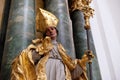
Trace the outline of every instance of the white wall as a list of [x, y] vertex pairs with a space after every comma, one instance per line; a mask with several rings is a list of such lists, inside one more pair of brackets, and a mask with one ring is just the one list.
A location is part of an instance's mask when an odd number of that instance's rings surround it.
[[96, 49], [98, 60], [100, 67], [101, 74], [102, 76], [102, 80], [120, 80], [120, 30], [119, 32], [120, 28], [120, 11], [119, 7], [120, 0], [93, 0], [92, 4], [91, 5], [95, 10], [95, 14], [93, 18], [91, 18], [91, 28], [94, 41]]

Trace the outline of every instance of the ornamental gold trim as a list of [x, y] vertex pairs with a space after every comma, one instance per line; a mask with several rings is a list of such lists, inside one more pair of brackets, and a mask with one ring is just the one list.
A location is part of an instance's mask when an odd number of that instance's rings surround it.
[[90, 6], [90, 2], [91, 4], [92, 0], [73, 0], [72, 3], [70, 10], [72, 12], [76, 10], [79, 10], [83, 12], [85, 21], [85, 29], [90, 29], [90, 22], [89, 21], [90, 17], [93, 17], [94, 13], [94, 8], [93, 10]]

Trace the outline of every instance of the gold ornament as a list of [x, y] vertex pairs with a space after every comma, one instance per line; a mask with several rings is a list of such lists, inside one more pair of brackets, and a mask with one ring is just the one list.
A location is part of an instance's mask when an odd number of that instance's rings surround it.
[[71, 7], [71, 11], [79, 10], [83, 12], [85, 21], [85, 28], [86, 30], [90, 29], [90, 22], [89, 21], [90, 17], [93, 17], [94, 13], [94, 9], [91, 8], [89, 4], [90, 4], [92, 0], [73, 0]]
[[36, 24], [37, 22], [36, 27], [37, 31], [39, 31], [43, 33], [45, 32], [46, 28], [51, 27], [56, 27], [58, 23], [58, 20], [56, 16], [50, 12], [47, 11], [41, 8], [39, 8], [40, 12], [38, 14], [36, 18]]

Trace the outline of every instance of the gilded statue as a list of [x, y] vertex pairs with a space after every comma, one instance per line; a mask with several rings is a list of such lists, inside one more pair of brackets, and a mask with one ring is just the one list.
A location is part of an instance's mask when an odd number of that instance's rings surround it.
[[[38, 16], [36, 17], [39, 19], [37, 19], [39, 23], [37, 25], [37, 30], [43, 33], [43, 37], [42, 39], [38, 39], [32, 40], [32, 43], [25, 49], [13, 60], [12, 65], [11, 76], [11, 80], [88, 80], [86, 73], [86, 63], [89, 62], [88, 56], [94, 57], [91, 51], [85, 51], [84, 55], [83, 55], [82, 59], [73, 59], [69, 56], [68, 56], [66, 51], [62, 45], [60, 44], [62, 43], [57, 42], [56, 38], [58, 34], [58, 31], [56, 27], [58, 23], [59, 20], [51, 13], [45, 10], [40, 8], [40, 11]], [[90, 54], [89, 55], [86, 53], [90, 52]], [[39, 20], [40, 19], [42, 20]]]

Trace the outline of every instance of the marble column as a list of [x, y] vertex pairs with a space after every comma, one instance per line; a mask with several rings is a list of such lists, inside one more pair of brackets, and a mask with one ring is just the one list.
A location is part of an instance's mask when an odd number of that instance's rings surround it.
[[71, 16], [73, 27], [73, 32], [74, 40], [75, 50], [76, 56], [77, 58], [81, 58], [85, 50], [87, 50], [87, 46], [86, 42], [87, 44], [87, 39], [86, 32], [84, 28], [84, 20], [83, 13], [77, 10], [73, 12], [72, 11]]
[[[90, 46], [90, 50], [92, 50], [94, 55], [95, 55], [95, 59], [94, 57], [92, 64], [92, 68], [93, 80], [102, 80], [101, 76], [100, 71], [99, 65], [96, 52], [94, 44], [94, 41], [92, 35], [91, 30], [87, 33], [89, 33], [89, 40]], [[91, 27], [92, 27], [92, 26], [91, 25]], [[98, 57], [99, 57], [99, 56], [98, 55]]]
[[32, 39], [34, 38], [35, 32], [35, 8], [34, 10], [35, 4], [35, 0], [11, 0], [11, 6], [10, 10], [9, 19], [7, 30], [5, 45], [4, 52], [2, 60], [1, 73], [1, 77], [2, 79], [0, 80], [6, 80], [10, 79], [10, 75], [11, 63], [14, 58], [24, 49], [30, 44]]
[[[84, 28], [84, 16], [82, 12], [78, 10], [75, 10], [75, 11], [71, 13], [71, 17], [73, 26], [73, 32], [74, 40], [75, 48], [76, 56], [77, 58], [81, 58], [85, 50], [87, 50], [87, 37], [86, 30]], [[101, 77], [99, 66], [96, 54], [93, 40], [92, 35], [90, 30], [89, 32], [89, 36], [90, 50], [92, 50], [94, 55], [95, 55], [95, 58], [93, 59], [92, 66], [92, 70], [93, 80], [102, 80]], [[88, 72], [89, 74], [89, 71]]]
[[59, 32], [58, 36], [58, 40], [61, 44], [62, 42], [62, 44], [65, 48], [67, 52], [71, 57], [75, 58], [74, 50], [73, 37], [72, 29], [72, 25], [69, 14], [68, 5], [68, 0], [45, 0], [45, 9], [51, 12], [57, 16], [59, 20], [59, 22], [57, 28]]

